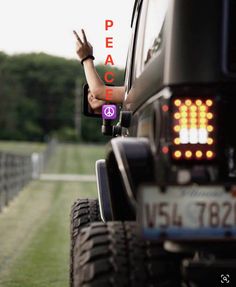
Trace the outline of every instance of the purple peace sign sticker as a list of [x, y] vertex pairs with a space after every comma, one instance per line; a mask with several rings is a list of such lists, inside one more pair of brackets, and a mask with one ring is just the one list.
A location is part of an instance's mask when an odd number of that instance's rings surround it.
[[117, 115], [117, 110], [116, 105], [103, 105], [102, 108], [102, 118], [105, 119], [112, 120], [116, 119]]

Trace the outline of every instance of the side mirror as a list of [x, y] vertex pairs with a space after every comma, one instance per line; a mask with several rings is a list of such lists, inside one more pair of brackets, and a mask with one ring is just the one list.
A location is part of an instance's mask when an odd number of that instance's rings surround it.
[[102, 117], [102, 113], [100, 112], [96, 112], [98, 111], [94, 112], [94, 111], [91, 107], [88, 101], [88, 98], [89, 88], [88, 84], [84, 84], [83, 88], [82, 103], [83, 114], [88, 117], [93, 117], [100, 118]]
[[[92, 109], [88, 100], [89, 91], [89, 87], [86, 83], [83, 87], [82, 106], [83, 110], [83, 114], [88, 117], [103, 118], [102, 123], [101, 130], [102, 134], [110, 136], [115, 134], [118, 135], [117, 128], [115, 128], [112, 124], [112, 120], [115, 119], [113, 115], [117, 115], [117, 111], [119, 110], [117, 105], [111, 104], [110, 104], [105, 107], [106, 105], [103, 105], [100, 110], [95, 111]], [[102, 112], [103, 106], [104, 110]], [[106, 115], [106, 111], [107, 109], [107, 113]]]
[[[111, 103], [107, 104], [106, 108], [105, 106], [106, 104], [95, 110], [91, 108], [88, 98], [89, 92], [89, 88], [88, 84], [85, 84], [83, 87], [82, 105], [83, 113], [85, 116], [89, 117], [104, 118], [102, 114], [103, 106], [104, 108], [105, 119], [109, 120], [113, 120], [117, 118], [119, 110], [119, 109], [118, 105]], [[107, 113], [106, 115], [106, 111], [107, 109]], [[113, 116], [116, 115], [115, 117]]]

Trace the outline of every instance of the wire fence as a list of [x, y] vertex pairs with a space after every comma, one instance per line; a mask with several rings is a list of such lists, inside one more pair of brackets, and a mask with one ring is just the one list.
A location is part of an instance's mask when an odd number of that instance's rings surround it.
[[8, 205], [11, 200], [33, 179], [37, 179], [43, 171], [46, 166], [48, 161], [55, 149], [57, 144], [56, 140], [51, 140], [44, 151], [40, 153], [34, 153], [31, 155], [19, 155], [11, 153], [4, 152], [0, 152], [0, 213], [4, 207]]

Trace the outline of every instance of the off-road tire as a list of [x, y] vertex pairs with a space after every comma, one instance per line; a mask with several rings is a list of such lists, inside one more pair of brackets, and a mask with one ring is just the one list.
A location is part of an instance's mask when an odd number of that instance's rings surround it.
[[99, 208], [98, 199], [78, 199], [73, 205], [71, 209], [71, 222], [70, 231], [71, 237], [70, 258], [70, 286], [73, 286], [73, 257], [75, 241], [78, 236], [79, 233], [82, 228], [87, 226], [91, 223], [93, 222], [97, 222], [101, 221], [100, 211]]
[[104, 287], [108, 286], [119, 287], [149, 287], [153, 286], [162, 287], [176, 287], [180, 286], [180, 260], [176, 255], [166, 252], [163, 248], [162, 244], [153, 243], [140, 239], [137, 233], [137, 227], [135, 223], [129, 222], [112, 222], [104, 223], [93, 223], [88, 227], [82, 229], [75, 242], [73, 263], [74, 269], [73, 276], [74, 274], [73, 287]]

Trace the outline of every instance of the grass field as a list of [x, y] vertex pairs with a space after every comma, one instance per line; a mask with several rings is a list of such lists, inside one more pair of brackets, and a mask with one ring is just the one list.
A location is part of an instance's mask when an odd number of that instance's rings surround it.
[[42, 143], [34, 143], [24, 142], [6, 141], [0, 141], [0, 151], [15, 153], [19, 154], [26, 155], [30, 154], [34, 152], [40, 152], [44, 149], [46, 145]]
[[[46, 172], [49, 173], [59, 173], [59, 172], [75, 174], [77, 173], [84, 174], [95, 174], [95, 161], [100, 158], [104, 158], [104, 154], [105, 150], [104, 146], [86, 145], [61, 145], [56, 151], [54, 156], [48, 165]], [[60, 162], [57, 160], [60, 159]]]
[[[96, 187], [95, 183], [66, 182], [48, 182], [34, 181], [28, 186], [20, 194], [0, 216], [0, 287], [65, 287], [69, 286], [69, 219], [70, 208], [72, 204], [78, 197], [83, 198], [87, 197], [92, 198], [96, 197]], [[96, 159], [104, 156], [104, 147], [87, 146], [79, 145], [60, 145], [57, 149], [48, 166], [47, 172], [60, 173], [75, 173], [94, 174], [94, 164]]]

